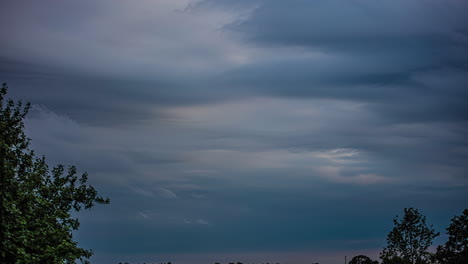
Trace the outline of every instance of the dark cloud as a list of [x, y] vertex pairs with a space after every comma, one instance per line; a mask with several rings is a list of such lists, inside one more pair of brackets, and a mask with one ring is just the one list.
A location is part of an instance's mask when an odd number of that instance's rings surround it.
[[[163, 119], [168, 117], [158, 110], [168, 105], [194, 104], [210, 102], [221, 95], [208, 95], [196, 93], [207, 89], [188, 87], [186, 83], [175, 80], [162, 78], [158, 80], [143, 80], [121, 79], [82, 75], [68, 73], [59, 68], [53, 68], [40, 65], [21, 63], [9, 60], [0, 61], [2, 69], [2, 78], [12, 87], [11, 96], [26, 101], [33, 102], [37, 105], [43, 105], [53, 111], [65, 114], [80, 122], [99, 125], [119, 125], [139, 122], [152, 119]], [[201, 86], [195, 80], [193, 86]], [[184, 91], [186, 86], [189, 91]], [[189, 83], [190, 79], [185, 81]]]
[[266, 44], [301, 46], [324, 48], [331, 51], [335, 50], [373, 52], [383, 50], [391, 53], [407, 49], [417, 54], [420, 52], [424, 53], [430, 50], [436, 51], [436, 55], [444, 55], [444, 51], [440, 51], [437, 47], [458, 44], [466, 44], [466, 33], [468, 22], [464, 13], [467, 7], [467, 3], [460, 1], [391, 1], [381, 2], [367, 1], [317, 1], [295, 0], [289, 2], [287, 11], [285, 11], [283, 1], [263, 1], [261, 4], [247, 20], [232, 25], [232, 28], [246, 34], [247, 39]]
[[228, 29], [237, 32], [251, 43], [275, 50], [280, 54], [287, 51], [297, 56], [281, 57], [276, 54], [228, 74], [229, 81], [237, 83], [241, 86], [279, 96], [314, 97], [336, 98], [350, 100], [378, 101], [378, 111], [391, 116], [409, 121], [452, 120], [463, 120], [467, 112], [466, 105], [461, 98], [466, 94], [467, 80], [461, 76], [467, 76], [468, 54], [468, 22], [463, 10], [468, 9], [465, 2], [455, 1], [398, 1], [377, 3], [372, 1], [299, 1], [289, 1], [287, 12], [282, 1], [263, 1], [246, 20], [228, 26]]

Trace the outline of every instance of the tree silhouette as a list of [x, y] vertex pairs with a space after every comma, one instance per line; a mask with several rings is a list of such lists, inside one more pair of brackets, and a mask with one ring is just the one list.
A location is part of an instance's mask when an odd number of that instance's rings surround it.
[[400, 220], [397, 216], [393, 221], [395, 226], [392, 231], [388, 234], [387, 241], [387, 247], [384, 248], [380, 256], [383, 261], [383, 264], [395, 263], [404, 264], [419, 264], [426, 263], [430, 255], [427, 250], [432, 243], [434, 238], [439, 235], [433, 228], [426, 225], [426, 219], [417, 209], [411, 208], [404, 208], [404, 217]]
[[378, 264], [378, 261], [373, 261], [368, 257], [364, 255], [360, 255], [353, 257], [349, 263], [350, 264]]
[[1, 245], [0, 250], [0, 264], [27, 264], [36, 263], [43, 264], [76, 263], [76, 259], [89, 264], [87, 259], [92, 255], [92, 251], [79, 248], [73, 238], [72, 231], [78, 229], [79, 221], [71, 216], [72, 212], [93, 207], [96, 203], [105, 204], [109, 203], [109, 199], [98, 196], [97, 192], [93, 187], [86, 184], [88, 177], [86, 173], [78, 177], [76, 168], [72, 166], [67, 168], [62, 165], [49, 169], [44, 157], [36, 157], [33, 151], [29, 149], [29, 140], [24, 133], [24, 120], [30, 108], [30, 104], [23, 105], [21, 101], [16, 103], [5, 99], [8, 87], [3, 83], [0, 92], [0, 195], [1, 199], [0, 208], [0, 217], [1, 221], [0, 236]]
[[449, 236], [448, 241], [442, 246], [438, 246], [434, 259], [436, 262], [444, 264], [459, 264], [468, 263], [468, 209], [465, 209], [460, 216], [456, 216], [451, 220], [451, 224], [447, 229], [447, 233]]

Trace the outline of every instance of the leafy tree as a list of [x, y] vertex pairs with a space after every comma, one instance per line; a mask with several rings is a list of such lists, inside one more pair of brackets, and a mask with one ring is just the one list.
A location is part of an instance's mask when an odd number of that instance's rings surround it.
[[350, 264], [378, 264], [378, 261], [372, 261], [372, 259], [364, 255], [360, 255], [353, 257], [349, 263]]
[[465, 209], [460, 216], [456, 216], [450, 221], [452, 222], [447, 229], [447, 233], [449, 236], [448, 240], [443, 246], [439, 246], [435, 255], [434, 260], [439, 263], [448, 264], [459, 264], [468, 263], [468, 209]]
[[393, 221], [395, 226], [392, 231], [388, 234], [387, 241], [387, 247], [385, 247], [381, 253], [380, 257], [383, 261], [383, 264], [395, 263], [404, 264], [420, 264], [427, 263], [430, 255], [427, 250], [432, 243], [434, 238], [440, 234], [434, 230], [431, 224], [429, 228], [426, 224], [426, 219], [417, 209], [411, 208], [405, 208], [404, 211], [405, 214], [401, 220], [397, 216]]
[[30, 140], [24, 133], [24, 120], [30, 108], [30, 104], [23, 105], [21, 101], [16, 103], [10, 99], [5, 99], [8, 87], [3, 82], [0, 92], [0, 222], [0, 264], [29, 264], [33, 263], [44, 264], [74, 263], [78, 260], [87, 263], [92, 252], [79, 247], [73, 237], [72, 231], [79, 229], [79, 221], [71, 216], [72, 212], [76, 212], [82, 209], [89, 209], [96, 204], [108, 204], [110, 199], [101, 197], [93, 187], [86, 184], [88, 176], [85, 172], [79, 177], [74, 166], [66, 168], [62, 165], [50, 169], [46, 163], [45, 157], [37, 157], [33, 151], [29, 149]]

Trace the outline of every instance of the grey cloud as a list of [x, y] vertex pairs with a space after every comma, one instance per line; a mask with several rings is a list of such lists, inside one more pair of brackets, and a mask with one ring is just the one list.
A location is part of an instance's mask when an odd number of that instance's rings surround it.
[[[7, 15], [2, 16], [1, 31], [8, 36], [8, 42], [2, 42], [2, 51], [0, 55], [5, 58], [59, 67], [66, 71], [85, 75], [140, 79], [151, 79], [155, 76], [160, 75], [177, 77], [181, 74], [194, 76], [215, 70], [230, 63], [229, 50], [234, 52], [239, 49], [227, 39], [216, 33], [217, 26], [212, 21], [222, 24], [232, 20], [227, 14], [214, 11], [195, 16], [185, 9], [191, 1], [169, 1], [147, 2], [136, 6], [125, 1], [103, 1], [99, 3], [92, 1], [83, 1], [79, 4], [51, 0], [42, 3], [29, 2], [28, 8], [23, 8], [23, 3], [16, 1], [7, 1], [4, 6]], [[66, 22], [63, 21], [63, 15], [67, 17]]]
[[[242, 87], [265, 94], [280, 96], [338, 98], [347, 100], [376, 102], [378, 111], [385, 115], [408, 121], [463, 120], [467, 110], [460, 96], [466, 93], [467, 80], [453, 76], [460, 75], [467, 76], [468, 54], [468, 39], [467, 35], [468, 23], [464, 12], [468, 7], [465, 2], [455, 1], [385, 1], [377, 3], [373, 1], [297, 1], [288, 1], [288, 9], [285, 11], [283, 1], [260, 1], [258, 6], [248, 18], [238, 23], [229, 25], [225, 30], [237, 32], [249, 43], [260, 46], [272, 52], [271, 56], [259, 60], [228, 74], [227, 81]], [[287, 52], [291, 56], [279, 56]]]
[[133, 5], [125, 1], [103, 1], [99, 3], [84, 1], [79, 4], [52, 0], [40, 3], [28, 2], [26, 9], [22, 1], [7, 1], [2, 5], [6, 15], [1, 17], [0, 30], [7, 40], [0, 43], [0, 78], [15, 88], [16, 95], [25, 100], [34, 100], [36, 104], [43, 104], [54, 111], [65, 113], [80, 122], [109, 125], [137, 122], [155, 117], [160, 119], [158, 108], [164, 105], [212, 101], [226, 93], [212, 87], [207, 88], [207, 78], [236, 62], [236, 53], [241, 53], [241, 47], [219, 32], [217, 23], [222, 24], [233, 19], [225, 12], [213, 10], [195, 14], [186, 8], [191, 1], [169, 1], [147, 2], [140, 5]]
[[282, 1], [262, 1], [260, 6], [254, 12], [250, 18], [238, 24], [231, 25], [233, 29], [247, 34], [247, 38], [264, 43], [318, 47], [328, 48], [357, 49], [376, 51], [371, 48], [389, 51], [406, 47], [411, 48], [415, 53], [419, 51], [413, 48], [429, 48], [440, 43], [448, 43], [455, 41], [466, 42], [466, 33], [468, 22], [464, 13], [467, 7], [466, 2], [456, 1], [385, 1], [381, 2], [367, 1], [343, 1], [339, 0], [327, 1], [317, 1], [295, 0], [290, 2], [286, 13]]

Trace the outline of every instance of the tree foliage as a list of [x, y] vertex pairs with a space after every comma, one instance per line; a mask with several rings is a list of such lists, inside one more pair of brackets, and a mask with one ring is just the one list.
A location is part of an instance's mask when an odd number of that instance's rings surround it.
[[436, 253], [434, 258], [438, 263], [449, 264], [459, 264], [468, 263], [468, 209], [465, 209], [460, 216], [456, 216], [451, 220], [451, 224], [447, 229], [447, 233], [449, 236], [448, 240], [443, 246], [439, 246]]
[[374, 261], [370, 258], [367, 256], [363, 255], [359, 255], [354, 257], [349, 262], [349, 264], [378, 264], [378, 261]]
[[79, 176], [75, 167], [71, 166], [67, 168], [62, 165], [50, 169], [46, 163], [45, 157], [37, 157], [33, 151], [29, 149], [30, 140], [24, 133], [24, 120], [30, 108], [30, 103], [23, 105], [21, 101], [16, 103], [10, 99], [5, 99], [8, 88], [4, 82], [0, 91], [0, 195], [1, 199], [0, 208], [0, 218], [1, 222], [0, 237], [1, 242], [0, 256], [2, 264], [25, 264], [38, 263], [42, 264], [75, 263], [78, 259], [88, 264], [88, 258], [92, 255], [91, 251], [79, 247], [73, 237], [72, 231], [79, 228], [79, 220], [72, 217], [72, 212], [76, 212], [82, 209], [89, 209], [96, 204], [108, 204], [110, 199], [101, 197], [93, 187], [86, 184], [88, 176], [86, 173]]
[[403, 217], [401, 220], [397, 217], [393, 220], [394, 224], [393, 230], [388, 234], [387, 241], [387, 246], [383, 250], [380, 257], [383, 261], [384, 264], [394, 263], [405, 264], [420, 264], [427, 263], [430, 256], [428, 249], [432, 243], [434, 238], [439, 235], [433, 228], [426, 225], [426, 219], [417, 209], [411, 208], [405, 208]]

